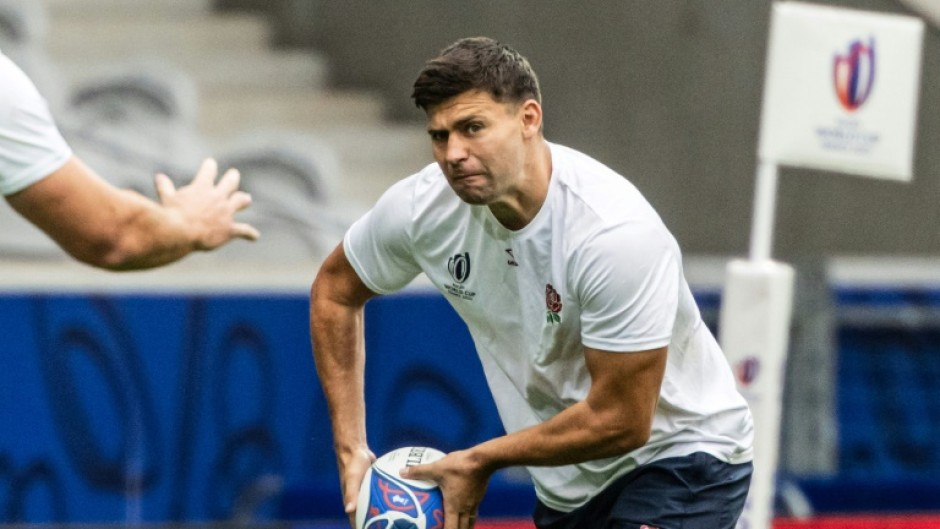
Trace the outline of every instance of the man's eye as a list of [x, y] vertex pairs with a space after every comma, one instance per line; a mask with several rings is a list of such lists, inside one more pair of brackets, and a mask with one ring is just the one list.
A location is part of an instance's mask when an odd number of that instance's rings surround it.
[[473, 123], [474, 124], [470, 124], [466, 127], [466, 131], [470, 134], [475, 134], [479, 132], [484, 128], [481, 124]]
[[430, 137], [433, 142], [439, 142], [446, 141], [447, 139], [447, 133], [445, 132], [431, 132]]

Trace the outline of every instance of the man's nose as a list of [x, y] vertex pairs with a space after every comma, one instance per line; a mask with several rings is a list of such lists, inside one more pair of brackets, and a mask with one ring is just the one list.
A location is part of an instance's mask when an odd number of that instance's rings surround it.
[[467, 158], [468, 154], [465, 142], [457, 135], [452, 135], [448, 138], [445, 156], [447, 162], [453, 165], [458, 165]]

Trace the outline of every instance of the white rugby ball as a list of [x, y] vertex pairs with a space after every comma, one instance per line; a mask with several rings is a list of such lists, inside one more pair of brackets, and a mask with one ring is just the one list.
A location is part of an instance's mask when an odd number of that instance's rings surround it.
[[440, 489], [436, 483], [430, 481], [403, 479], [399, 474], [400, 470], [406, 467], [429, 463], [444, 457], [444, 453], [436, 449], [425, 447], [403, 447], [387, 453], [378, 458], [366, 472], [359, 493], [356, 511], [356, 529], [439, 529], [443, 527], [443, 499]]

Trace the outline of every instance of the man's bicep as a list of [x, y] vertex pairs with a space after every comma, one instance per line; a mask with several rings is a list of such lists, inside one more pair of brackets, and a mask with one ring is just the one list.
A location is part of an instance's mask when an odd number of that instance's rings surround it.
[[312, 300], [314, 304], [323, 302], [336, 304], [348, 307], [361, 307], [369, 299], [377, 294], [368, 288], [350, 263], [345, 253], [344, 244], [339, 244], [324, 261], [317, 275], [313, 285]]
[[633, 352], [614, 352], [585, 347], [584, 352], [586, 364], [592, 380], [587, 402], [594, 408], [612, 414], [614, 420], [623, 421], [624, 424], [636, 422], [640, 427], [649, 428], [658, 399], [667, 361], [667, 346], [648, 350]]

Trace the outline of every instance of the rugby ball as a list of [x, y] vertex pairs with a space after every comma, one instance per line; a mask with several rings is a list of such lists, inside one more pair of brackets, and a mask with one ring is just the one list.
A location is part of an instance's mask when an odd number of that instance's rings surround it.
[[359, 493], [356, 511], [356, 529], [439, 529], [443, 527], [444, 516], [442, 493], [436, 483], [429, 481], [404, 479], [398, 474], [402, 468], [433, 462], [444, 457], [444, 453], [436, 449], [425, 447], [403, 447], [387, 453], [378, 458], [366, 472]]

